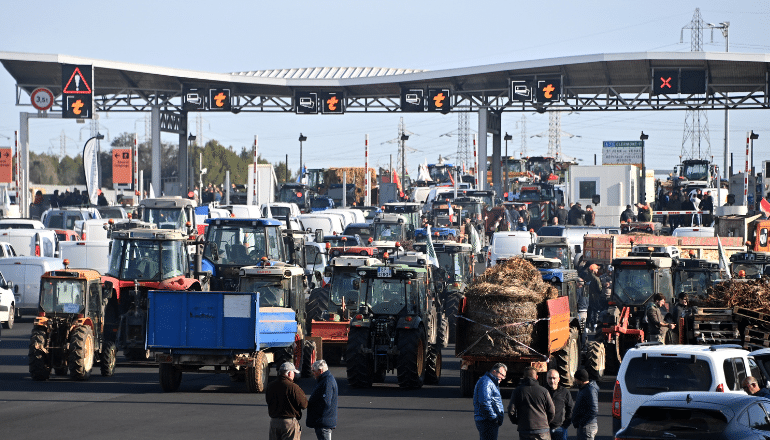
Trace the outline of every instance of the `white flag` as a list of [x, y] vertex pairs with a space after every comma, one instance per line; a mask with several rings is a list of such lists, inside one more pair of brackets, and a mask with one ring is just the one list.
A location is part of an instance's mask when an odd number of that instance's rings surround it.
[[482, 247], [481, 242], [475, 227], [472, 225], [468, 224], [468, 228], [470, 229], [470, 243], [472, 247], [472, 251], [475, 255], [480, 252]]
[[426, 249], [429, 262], [436, 267], [440, 267], [438, 260], [437, 255], [434, 248], [432, 240], [431, 235], [430, 225], [426, 225], [427, 242]]
[[92, 137], [85, 144], [83, 152], [83, 161], [86, 183], [87, 191], [91, 204], [96, 205], [98, 200], [98, 193], [99, 189], [98, 184], [98, 171], [97, 142], [96, 137]]

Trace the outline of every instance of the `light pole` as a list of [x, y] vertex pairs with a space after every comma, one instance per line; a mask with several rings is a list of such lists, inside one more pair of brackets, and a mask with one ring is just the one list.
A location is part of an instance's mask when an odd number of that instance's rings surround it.
[[[729, 150], [729, 112], [727, 102], [727, 97], [725, 97], [725, 131], [723, 167], [723, 174], [725, 179], [729, 179], [728, 160], [730, 155]], [[720, 29], [725, 39], [725, 52], [729, 52], [729, 36], [728, 29], [731, 22], [723, 22], [718, 24], [709, 23], [705, 24], [711, 29], [711, 40], [713, 43], [713, 33], [714, 29]]]
[[307, 140], [307, 137], [300, 133], [299, 139], [300, 145], [300, 170], [299, 172], [301, 180], [303, 173], [303, 142]]
[[402, 165], [402, 173], [400, 183], [401, 181], [402, 189], [402, 193], [405, 188], [404, 177], [405, 179], [405, 141], [409, 140], [409, 135], [403, 134], [400, 137], [401, 143]]
[[642, 141], [641, 151], [642, 155], [642, 186], [641, 184], [642, 189], [641, 194], [642, 192], [642, 201], [646, 206], [646, 170], [644, 149], [645, 141], [650, 137], [642, 131], [640, 136], [640, 140]]
[[503, 193], [508, 192], [509, 187], [508, 176], [509, 166], [508, 162], [509, 158], [508, 153], [508, 140], [512, 140], [512, 136], [506, 132], [504, 136], [505, 144], [505, 167], [504, 188]]

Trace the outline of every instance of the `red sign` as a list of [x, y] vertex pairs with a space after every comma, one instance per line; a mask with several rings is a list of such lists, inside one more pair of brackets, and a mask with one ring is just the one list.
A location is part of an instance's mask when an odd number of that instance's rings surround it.
[[115, 148], [112, 150], [113, 166], [113, 184], [128, 184], [132, 183], [132, 148]]
[[13, 167], [13, 156], [11, 148], [0, 148], [0, 183], [9, 183], [13, 181], [13, 175], [12, 171]]

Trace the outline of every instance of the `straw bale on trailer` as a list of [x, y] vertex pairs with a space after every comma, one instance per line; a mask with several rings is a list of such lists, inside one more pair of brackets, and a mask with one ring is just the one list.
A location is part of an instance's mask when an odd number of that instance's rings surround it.
[[539, 351], [539, 346], [544, 345], [547, 341], [538, 340], [537, 334], [548, 334], [542, 331], [536, 332], [534, 330], [548, 324], [541, 322], [536, 324], [526, 323], [547, 316], [545, 301], [558, 297], [558, 290], [543, 281], [540, 272], [529, 262], [520, 258], [515, 258], [500, 264], [489, 268], [471, 284], [465, 292], [467, 304], [465, 316], [470, 320], [462, 337], [461, 346], [468, 349], [464, 354], [471, 355], [490, 356], [535, 355], [527, 346]]
[[[346, 175], [347, 183], [356, 185], [355, 196], [356, 194], [356, 201], [362, 201], [364, 197], [366, 184], [364, 167], [343, 167], [339, 168], [330, 168], [324, 171], [324, 179], [327, 191], [330, 185], [343, 183], [343, 171]], [[372, 189], [377, 185], [376, 178], [376, 174], [374, 168], [369, 168], [371, 187]]]

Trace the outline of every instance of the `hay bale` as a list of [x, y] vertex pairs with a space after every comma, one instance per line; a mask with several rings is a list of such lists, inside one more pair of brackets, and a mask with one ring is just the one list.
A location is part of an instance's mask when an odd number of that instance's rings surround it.
[[466, 289], [465, 294], [467, 300], [466, 317], [473, 322], [468, 322], [460, 344], [466, 348], [476, 343], [466, 351], [466, 355], [500, 356], [535, 355], [527, 346], [541, 352], [539, 346], [543, 344], [541, 327], [547, 323], [521, 324], [547, 316], [545, 300], [557, 297], [559, 292], [552, 286], [543, 282], [540, 272], [529, 262], [520, 258], [514, 258], [502, 264], [489, 268]]

